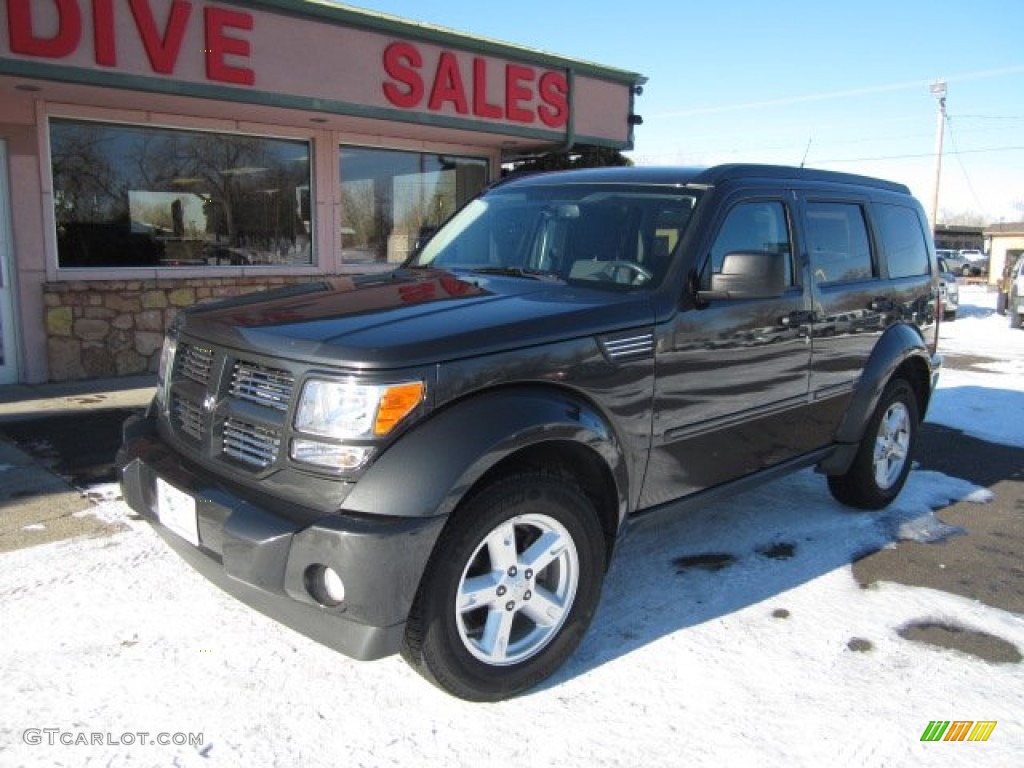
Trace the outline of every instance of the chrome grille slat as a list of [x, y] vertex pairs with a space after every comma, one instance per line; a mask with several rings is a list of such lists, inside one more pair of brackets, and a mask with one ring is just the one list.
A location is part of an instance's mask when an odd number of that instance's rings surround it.
[[196, 440], [202, 440], [204, 434], [202, 409], [199, 405], [179, 396], [174, 396], [173, 412], [179, 428], [183, 432]]
[[281, 410], [287, 410], [291, 398], [294, 385], [294, 376], [287, 371], [266, 367], [245, 361], [238, 361], [233, 368], [230, 390], [231, 395], [240, 399]]
[[281, 442], [281, 436], [277, 431], [229, 417], [224, 423], [223, 452], [227, 455], [249, 464], [264, 468], [276, 462]]
[[190, 344], [185, 344], [178, 354], [178, 372], [183, 376], [203, 385], [208, 385], [213, 362], [213, 349]]

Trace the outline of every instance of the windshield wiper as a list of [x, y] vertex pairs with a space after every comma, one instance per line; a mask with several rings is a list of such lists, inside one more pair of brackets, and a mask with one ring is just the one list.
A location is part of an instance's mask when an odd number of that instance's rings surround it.
[[556, 273], [542, 270], [536, 270], [510, 266], [494, 266], [492, 267], [479, 267], [470, 269], [471, 272], [481, 274], [488, 274], [532, 279], [539, 280], [548, 280], [561, 281], [561, 279]]

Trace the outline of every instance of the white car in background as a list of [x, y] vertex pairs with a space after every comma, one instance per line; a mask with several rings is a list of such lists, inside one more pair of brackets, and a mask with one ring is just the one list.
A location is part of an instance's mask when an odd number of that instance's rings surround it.
[[939, 259], [944, 260], [946, 265], [951, 273], [958, 275], [964, 274], [963, 268], [969, 264], [966, 259], [962, 258], [957, 250], [949, 249], [936, 249], [936, 254]]
[[1007, 299], [1007, 311], [1011, 328], [1021, 328], [1024, 320], [1024, 256], [1018, 258], [1016, 265], [1011, 273]]
[[961, 249], [958, 256], [965, 262], [961, 269], [962, 276], [977, 276], [988, 273], [988, 257], [981, 250], [973, 249]]
[[937, 260], [940, 274], [940, 292], [943, 315], [943, 320], [955, 320], [959, 303], [959, 291], [956, 275], [945, 257], [939, 256]]

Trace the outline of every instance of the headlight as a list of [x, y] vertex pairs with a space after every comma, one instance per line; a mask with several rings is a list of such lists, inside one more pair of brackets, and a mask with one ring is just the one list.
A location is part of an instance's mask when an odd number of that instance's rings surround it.
[[[375, 385], [341, 381], [312, 379], [306, 382], [300, 396], [294, 423], [295, 429], [311, 436], [321, 436], [335, 440], [364, 439], [386, 435], [422, 402], [425, 388], [422, 381]], [[374, 450], [372, 445], [341, 444], [304, 437], [291, 440], [290, 455], [293, 460], [334, 470], [352, 471], [361, 467], [368, 461]]]
[[339, 439], [366, 438], [386, 435], [423, 400], [425, 384], [421, 381], [382, 385], [373, 385], [350, 382], [312, 379], [306, 382], [300, 397], [295, 418], [295, 428], [301, 432]]

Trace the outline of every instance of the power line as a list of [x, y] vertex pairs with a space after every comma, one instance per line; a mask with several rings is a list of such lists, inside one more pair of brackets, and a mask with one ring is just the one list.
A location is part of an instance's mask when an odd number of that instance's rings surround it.
[[[919, 153], [853, 158], [823, 159], [815, 159], [815, 163], [848, 163], [884, 160], [913, 159], [927, 157], [934, 157], [935, 152]], [[1005, 146], [962, 150], [944, 153], [950, 155], [962, 155], [995, 152], [1024, 150], [1024, 146]]]
[[947, 113], [946, 121], [949, 131], [950, 142], [953, 146], [954, 150], [951, 154], [956, 157], [959, 166], [966, 182], [967, 187], [978, 208], [984, 210], [985, 208], [979, 199], [967, 170], [963, 162], [962, 155], [958, 148], [953, 129], [953, 121]]
[[[855, 138], [833, 139], [828, 137], [828, 132], [817, 130], [821, 126], [816, 126], [812, 133], [814, 147], [818, 152], [858, 145], [924, 139], [929, 135], [923, 132], [893, 133]], [[760, 144], [742, 143], [742, 147], [727, 154], [747, 154], [761, 152], [793, 151], [795, 157], [803, 154], [805, 162], [847, 162], [843, 160], [821, 160], [807, 152], [807, 143], [790, 139], [784, 142]], [[691, 151], [712, 151], [721, 154], [715, 150], [707, 150], [707, 140], [701, 137], [696, 141], [689, 141], [687, 145]], [[973, 134], [1000, 132], [1012, 129], [1006, 127], [1001, 128], [973, 129], [967, 128], [966, 133]], [[898, 155], [862, 158], [866, 160], [911, 158], [915, 155]], [[972, 116], [956, 114], [948, 117], [954, 117], [961, 121]], [[997, 147], [977, 151], [998, 151], [1002, 148]], [[1020, 119], [1009, 117], [999, 119], [1011, 120], [1024, 119], [1023, 115]], [[724, 136], [718, 134], [715, 139], [722, 141]], [[654, 155], [666, 155], [671, 153], [661, 152]], [[857, 158], [849, 161], [854, 163], [861, 158]], [[965, 134], [962, 124], [960, 134]], [[646, 154], [639, 150], [638, 154]]]
[[[777, 97], [737, 103], [705, 106], [644, 115], [647, 120], [655, 120], [671, 118], [725, 113], [775, 107], [783, 107], [801, 104], [879, 94], [903, 90], [910, 90], [930, 85], [931, 81], [915, 80], [868, 86], [848, 88], [810, 94]], [[1024, 72], [1024, 65], [1019, 64], [1003, 68], [965, 73], [945, 78], [946, 82], [969, 81], [997, 77]]]
[[996, 120], [1024, 120], [1024, 115], [978, 115], [965, 114], [961, 115], [957, 115], [958, 118], [963, 119]]

